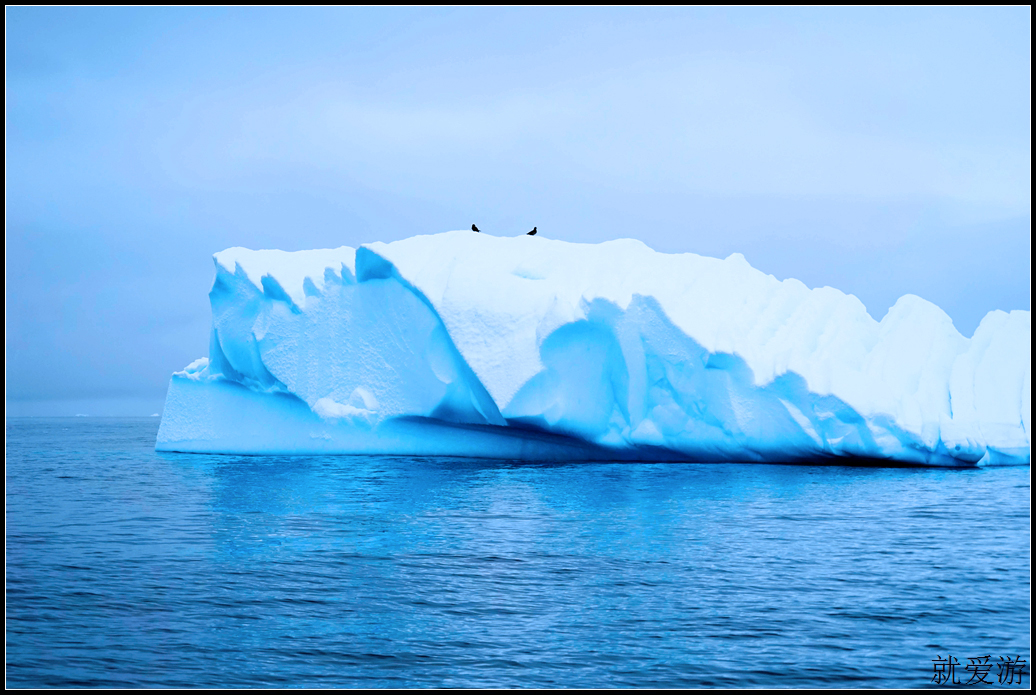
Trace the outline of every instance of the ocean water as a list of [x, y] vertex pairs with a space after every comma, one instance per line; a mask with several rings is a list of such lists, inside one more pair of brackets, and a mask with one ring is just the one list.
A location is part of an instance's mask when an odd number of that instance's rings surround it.
[[1030, 468], [964, 470], [739, 464], [528, 464], [487, 460], [397, 457], [248, 457], [160, 454], [153, 451], [158, 419], [8, 419], [7, 423], [6, 674], [8, 687], [259, 687], [691, 687], [922, 687], [933, 684], [933, 659], [958, 658], [957, 679], [968, 681], [968, 657], [991, 656], [987, 681], [997, 684], [999, 656], [1030, 660]]

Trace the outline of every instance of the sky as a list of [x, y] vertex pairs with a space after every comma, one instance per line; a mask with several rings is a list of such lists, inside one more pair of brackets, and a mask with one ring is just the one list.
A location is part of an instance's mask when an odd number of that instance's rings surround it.
[[291, 250], [348, 246], [470, 227], [498, 235], [521, 234], [536, 225], [542, 235], [579, 243], [636, 237], [656, 250], [724, 257], [736, 251], [763, 272], [855, 294], [878, 320], [902, 294], [916, 294], [940, 306], [968, 338], [988, 310], [1031, 309], [1030, 8], [718, 8], [662, 9], [396, 8], [6, 8], [6, 402], [8, 415], [149, 415], [160, 412], [170, 374], [208, 352], [213, 253], [232, 246]]

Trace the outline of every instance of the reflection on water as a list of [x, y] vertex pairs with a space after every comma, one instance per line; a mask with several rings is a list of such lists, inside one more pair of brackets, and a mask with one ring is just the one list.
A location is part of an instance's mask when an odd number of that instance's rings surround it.
[[7, 499], [7, 677], [9, 686], [471, 686], [660, 687], [703, 686], [924, 686], [937, 655], [1029, 654], [1029, 469], [930, 470], [723, 464], [524, 464], [498, 461], [401, 457], [226, 457], [154, 453], [154, 420], [18, 419], [8, 421]]

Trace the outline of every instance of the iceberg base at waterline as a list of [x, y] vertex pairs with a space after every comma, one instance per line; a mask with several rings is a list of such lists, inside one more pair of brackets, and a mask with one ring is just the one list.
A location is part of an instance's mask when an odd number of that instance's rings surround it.
[[[299, 399], [286, 394], [256, 392], [229, 381], [201, 383], [175, 379], [170, 389], [159, 450], [199, 453], [248, 454], [397, 454], [500, 458], [522, 460], [599, 460], [610, 456], [605, 449], [566, 437], [511, 428], [471, 424], [448, 423], [431, 418], [403, 416], [389, 419], [376, 425], [344, 419], [319, 417]], [[205, 427], [198, 428], [199, 412], [206, 423]]]
[[156, 447], [164, 451], [248, 454], [350, 453], [465, 456], [525, 460], [590, 460], [870, 462], [960, 466], [1030, 462], [1031, 389], [1029, 311], [990, 311], [970, 340], [959, 334], [941, 308], [908, 294], [877, 322], [856, 298], [831, 288], [810, 289], [795, 279], [779, 281], [751, 267], [738, 253], [722, 260], [690, 254], [661, 254], [634, 240], [576, 244], [537, 237], [502, 238], [468, 232], [450, 232], [360, 247], [294, 252], [230, 249], [216, 254], [209, 355], [172, 376]]

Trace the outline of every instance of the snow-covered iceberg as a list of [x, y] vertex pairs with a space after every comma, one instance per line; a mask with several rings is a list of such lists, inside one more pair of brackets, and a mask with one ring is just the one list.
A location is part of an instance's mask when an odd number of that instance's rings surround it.
[[852, 458], [941, 465], [1029, 463], [1031, 430], [1030, 311], [989, 312], [970, 340], [959, 333], [942, 309], [916, 296], [903, 296], [879, 323], [857, 298], [828, 287], [811, 289], [795, 279], [780, 281], [753, 268], [738, 253], [722, 260], [690, 254], [662, 254], [628, 238], [590, 246], [530, 236], [503, 238], [463, 231], [337, 249], [294, 252], [229, 249], [215, 255], [210, 354], [172, 376], [157, 441], [158, 450], [223, 453], [369, 453], [472, 456], [534, 460], [624, 459], [639, 460], [830, 461]]

